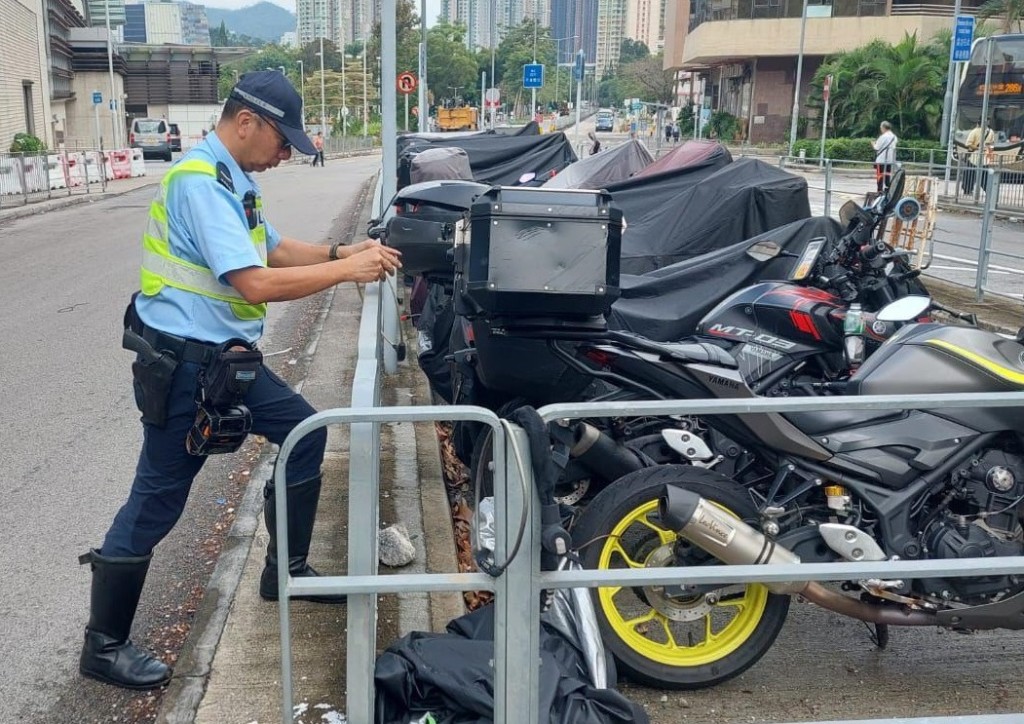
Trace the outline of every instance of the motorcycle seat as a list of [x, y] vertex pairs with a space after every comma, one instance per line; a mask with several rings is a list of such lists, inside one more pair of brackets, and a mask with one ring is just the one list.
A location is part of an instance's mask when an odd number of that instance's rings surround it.
[[728, 351], [714, 344], [703, 342], [658, 342], [631, 332], [611, 330], [606, 335], [613, 340], [623, 344], [632, 349], [658, 355], [663, 358], [685, 363], [698, 363], [713, 364], [732, 369], [738, 369], [738, 363]]

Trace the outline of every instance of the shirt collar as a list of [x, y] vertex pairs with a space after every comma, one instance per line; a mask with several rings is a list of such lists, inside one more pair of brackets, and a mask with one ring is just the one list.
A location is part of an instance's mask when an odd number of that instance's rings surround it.
[[241, 169], [237, 162], [217, 136], [216, 131], [212, 131], [206, 136], [206, 141], [209, 145], [210, 151], [216, 162], [224, 163], [227, 167], [231, 175], [232, 179], [244, 178], [254, 189], [256, 185], [251, 177]]

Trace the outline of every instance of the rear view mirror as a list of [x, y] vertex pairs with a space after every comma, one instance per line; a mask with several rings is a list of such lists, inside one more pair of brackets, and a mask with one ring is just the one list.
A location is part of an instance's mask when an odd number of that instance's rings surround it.
[[849, 227], [850, 224], [856, 217], [861, 210], [861, 207], [855, 202], [851, 200], [843, 204], [839, 211], [839, 219], [844, 227]]
[[911, 295], [889, 303], [878, 312], [877, 317], [878, 321], [907, 322], [920, 318], [933, 305], [929, 296]]

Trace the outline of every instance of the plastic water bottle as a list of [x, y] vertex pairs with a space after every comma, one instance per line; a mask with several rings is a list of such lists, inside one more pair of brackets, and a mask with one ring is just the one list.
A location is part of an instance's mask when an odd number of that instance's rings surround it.
[[847, 311], [844, 323], [845, 349], [847, 361], [851, 368], [857, 368], [864, 360], [865, 345], [863, 336], [864, 328], [863, 312], [860, 304], [854, 301]]

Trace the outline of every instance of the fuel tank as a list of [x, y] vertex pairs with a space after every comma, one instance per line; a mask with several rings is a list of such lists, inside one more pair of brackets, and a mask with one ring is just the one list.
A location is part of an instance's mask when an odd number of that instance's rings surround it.
[[[974, 328], [928, 323], [910, 325], [901, 329], [872, 355], [851, 378], [847, 394], [869, 395], [991, 392], [1024, 390], [1024, 347], [1015, 341], [985, 330]], [[979, 431], [1024, 430], [1024, 408], [985, 408], [967, 409], [951, 408], [934, 412], [946, 418], [959, 421]]]

